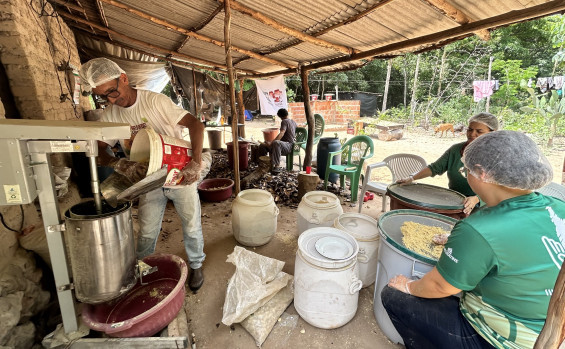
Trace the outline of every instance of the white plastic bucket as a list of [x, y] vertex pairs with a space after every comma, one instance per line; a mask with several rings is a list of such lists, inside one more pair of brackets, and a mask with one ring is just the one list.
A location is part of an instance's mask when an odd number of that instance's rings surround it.
[[381, 236], [378, 252], [378, 259], [374, 297], [374, 312], [377, 323], [385, 335], [394, 343], [403, 343], [402, 339], [396, 330], [382, 304], [381, 297], [381, 292], [391, 278], [400, 274], [412, 278], [420, 278], [434, 268], [437, 260], [420, 255], [406, 248], [402, 242], [402, 235], [400, 228], [404, 222], [409, 221], [432, 226], [440, 227], [450, 232], [457, 220], [447, 216], [425, 211], [407, 209], [390, 211], [380, 216], [378, 223], [379, 232]]
[[375, 278], [377, 267], [377, 262], [379, 239], [378, 224], [376, 220], [367, 215], [359, 213], [343, 213], [334, 220], [334, 227], [348, 233], [356, 239], [359, 245], [359, 252], [357, 258], [359, 265], [359, 278], [363, 283], [363, 287], [367, 287], [371, 285], [375, 282]]
[[275, 233], [277, 228], [277, 219], [279, 211], [271, 194], [267, 191], [259, 189], [249, 189], [239, 192], [232, 204], [232, 229], [235, 239], [241, 244], [247, 246], [260, 246], [269, 242]]
[[174, 186], [182, 181], [181, 169], [191, 160], [191, 143], [185, 140], [159, 134], [150, 128], [145, 128], [138, 132], [133, 141], [130, 156], [130, 160], [140, 162], [149, 161], [147, 176], [166, 166], [168, 174], [164, 186]]
[[[307, 230], [298, 238], [298, 248], [295, 263], [294, 306], [300, 316], [307, 322], [313, 326], [325, 329], [333, 329], [344, 325], [352, 319], [357, 311], [359, 294], [362, 284], [358, 277], [357, 253], [359, 248], [355, 239], [345, 232], [335, 228], [327, 227], [320, 227]], [[328, 246], [334, 244], [341, 246], [339, 252], [346, 252], [345, 257], [341, 259], [328, 258], [317, 251], [321, 247]]]
[[323, 191], [311, 191], [304, 195], [297, 209], [297, 226], [298, 234], [300, 234], [306, 230], [317, 227], [332, 227], [336, 218], [343, 213], [339, 198], [335, 195], [329, 192]]

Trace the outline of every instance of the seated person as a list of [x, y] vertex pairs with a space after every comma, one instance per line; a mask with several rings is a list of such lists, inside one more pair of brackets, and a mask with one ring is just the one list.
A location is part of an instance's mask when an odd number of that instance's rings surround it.
[[447, 172], [448, 182], [449, 189], [454, 190], [466, 196], [464, 204], [464, 213], [469, 215], [479, 202], [479, 199], [472, 190], [466, 180], [458, 170], [463, 166], [461, 158], [465, 148], [480, 136], [498, 130], [499, 126], [499, 122], [495, 116], [489, 113], [480, 113], [471, 117], [468, 122], [467, 135], [467, 141], [452, 145], [440, 158], [420, 171], [407, 178], [398, 180], [397, 183], [405, 184], [409, 184], [416, 180], [432, 176], [440, 175]]
[[279, 133], [275, 139], [271, 142], [262, 142], [259, 147], [259, 155], [263, 156], [269, 153], [271, 160], [272, 170], [273, 174], [280, 173], [281, 169], [279, 166], [281, 158], [281, 155], [285, 155], [292, 154], [295, 137], [295, 133], [297, 125], [295, 121], [289, 118], [287, 109], [282, 108], [277, 111], [277, 115], [282, 119]]
[[[392, 322], [408, 348], [533, 348], [546, 320], [550, 299], [561, 267], [565, 238], [565, 202], [533, 191], [549, 183], [553, 176], [552, 167], [542, 152], [530, 138], [523, 133], [512, 131], [497, 131], [481, 136], [468, 145], [464, 151], [462, 172], [466, 175], [469, 185], [486, 204], [484, 208], [455, 224], [435, 267], [419, 280], [412, 280], [403, 275], [394, 276], [381, 292], [382, 303]], [[462, 291], [461, 299], [454, 296]]]

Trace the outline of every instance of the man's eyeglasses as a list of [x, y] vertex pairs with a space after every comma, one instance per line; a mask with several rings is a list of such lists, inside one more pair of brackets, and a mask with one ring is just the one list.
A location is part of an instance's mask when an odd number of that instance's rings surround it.
[[464, 167], [462, 167], [458, 170], [461, 175], [465, 178], [469, 177], [468, 176], [468, 170], [467, 168], [463, 166]]
[[118, 91], [119, 85], [119, 78], [115, 80], [117, 81], [116, 88], [107, 93], [102, 95], [98, 95], [99, 98], [106, 101], [109, 99], [107, 98], [116, 98], [120, 96], [120, 92]]

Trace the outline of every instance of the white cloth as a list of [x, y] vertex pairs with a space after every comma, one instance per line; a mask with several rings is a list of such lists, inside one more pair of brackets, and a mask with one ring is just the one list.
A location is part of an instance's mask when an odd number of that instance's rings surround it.
[[276, 115], [278, 110], [282, 108], [288, 109], [287, 97], [286, 92], [286, 88], [283, 75], [280, 75], [271, 79], [263, 80], [255, 80], [257, 90], [257, 94], [260, 104], [261, 110], [261, 114], [266, 115]]
[[495, 85], [495, 81], [493, 80], [487, 80], [485, 81], [473, 81], [474, 97], [474, 101], [477, 102], [481, 100], [481, 99], [489, 96], [493, 94], [493, 88]]
[[[180, 139], [182, 138], [182, 127], [178, 123], [188, 112], [182, 108], [174, 104], [170, 98], [163, 94], [153, 92], [146, 90], [137, 90], [137, 97], [135, 102], [132, 106], [125, 108], [114, 105], [108, 106], [105, 110], [100, 121], [122, 123], [126, 123], [130, 125], [132, 137], [141, 129], [148, 127], [153, 128], [157, 133]], [[118, 140], [103, 140], [111, 146], [114, 146]], [[120, 140], [121, 146], [125, 146], [124, 142]]]

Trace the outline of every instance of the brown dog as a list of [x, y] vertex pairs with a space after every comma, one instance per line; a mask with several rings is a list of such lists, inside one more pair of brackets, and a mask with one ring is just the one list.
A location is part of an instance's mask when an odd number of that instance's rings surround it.
[[449, 123], [445, 123], [437, 126], [436, 126], [434, 130], [435, 130], [434, 135], [441, 131], [440, 136], [441, 137], [443, 137], [444, 131], [446, 136], [448, 132], [451, 131], [454, 136], [454, 129], [453, 124]]

